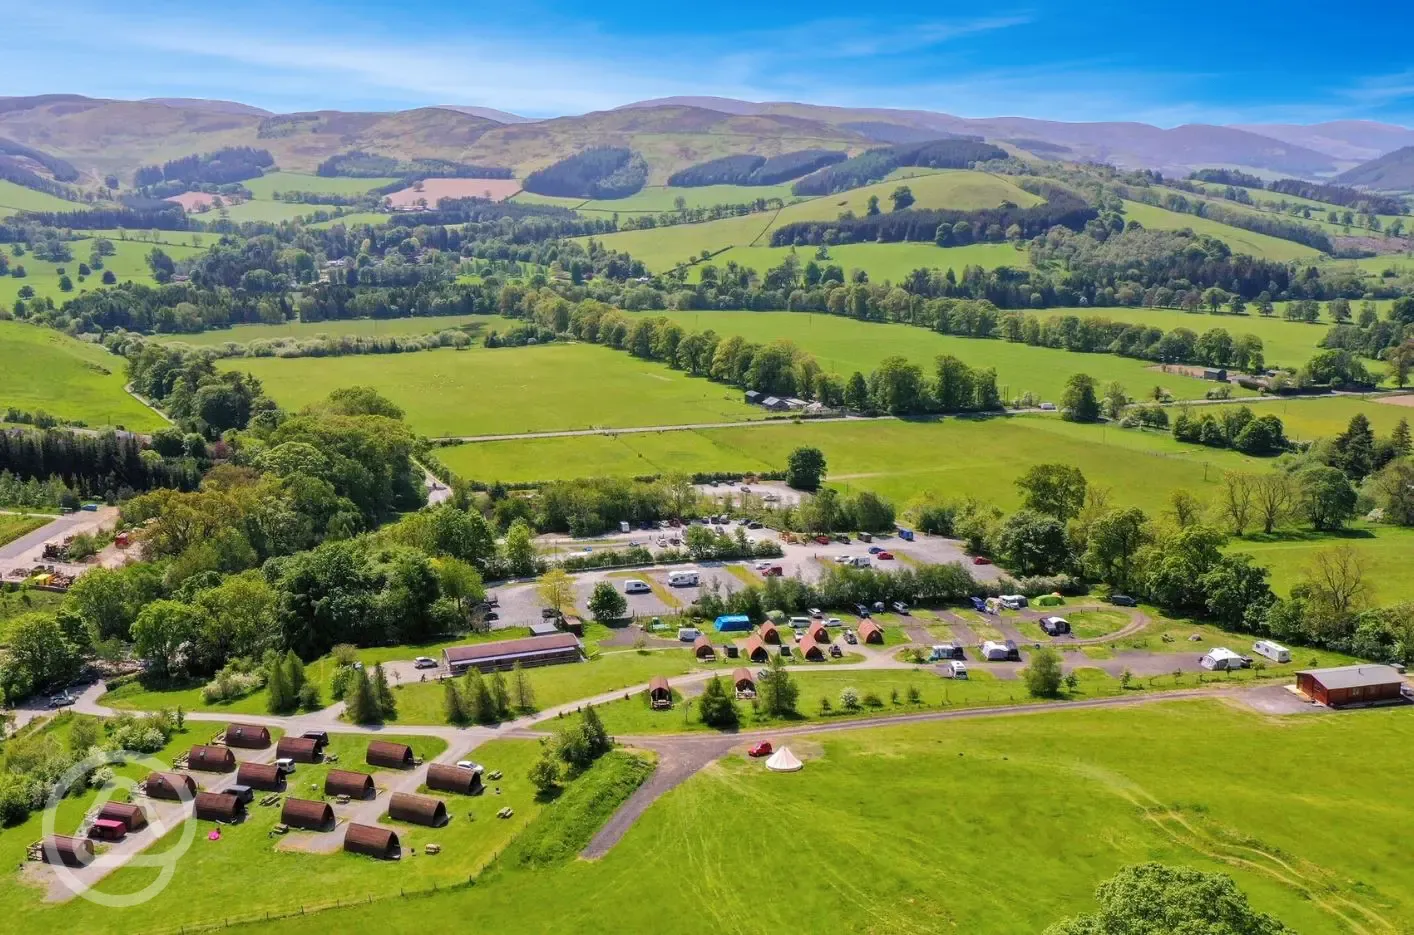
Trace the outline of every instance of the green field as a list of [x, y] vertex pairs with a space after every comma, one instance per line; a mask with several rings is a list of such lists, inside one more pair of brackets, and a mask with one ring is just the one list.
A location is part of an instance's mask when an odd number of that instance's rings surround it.
[[82, 421], [91, 426], [122, 426], [135, 431], [151, 431], [167, 424], [162, 418], [125, 392], [124, 361], [98, 346], [81, 342], [48, 328], [12, 321], [0, 321], [0, 411], [11, 406], [30, 412], [43, 410], [64, 419]]
[[116, 228], [85, 230], [86, 236], [93, 238], [106, 238], [118, 245], [120, 241], [131, 241], [149, 248], [154, 245], [159, 246], [193, 247], [206, 248], [218, 242], [223, 235], [218, 233], [199, 231], [171, 231], [152, 229], [128, 229]]
[[1318, 535], [1306, 532], [1278, 533], [1272, 537], [1255, 536], [1233, 542], [1231, 549], [1253, 554], [1258, 563], [1270, 569], [1272, 589], [1280, 595], [1286, 595], [1292, 586], [1303, 578], [1317, 551], [1347, 545], [1356, 550], [1365, 562], [1367, 580], [1373, 587], [1373, 605], [1382, 607], [1414, 599], [1414, 576], [1409, 573], [1414, 557], [1414, 529], [1383, 525], [1358, 524], [1345, 533], [1338, 535]]
[[611, 349], [584, 344], [552, 344], [538, 347], [464, 350], [441, 349], [414, 353], [326, 358], [225, 360], [221, 367], [248, 371], [261, 379], [269, 395], [286, 408], [296, 409], [325, 398], [331, 390], [354, 385], [371, 385], [405, 409], [410, 427], [429, 436], [469, 435], [744, 420], [761, 417], [761, 409], [746, 406], [739, 390], [686, 376], [655, 363], [643, 361]]
[[[981, 719], [833, 734], [789, 742], [807, 764], [799, 774], [774, 774], [737, 752], [710, 766], [656, 802], [605, 857], [532, 872], [506, 868], [469, 890], [408, 904], [396, 900], [313, 918], [285, 920], [261, 929], [283, 933], [415, 933], [443, 923], [488, 933], [597, 931], [610, 913], [616, 932], [657, 932], [669, 917], [676, 933], [737, 931], [1037, 933], [1059, 918], [1093, 909], [1093, 888], [1125, 865], [1153, 860], [1231, 874], [1253, 903], [1301, 933], [1397, 932], [1414, 913], [1414, 890], [1403, 853], [1414, 819], [1389, 782], [1414, 767], [1414, 710], [1394, 710], [1273, 718], [1217, 701], [1165, 703], [1116, 711], [1068, 711], [1027, 718]], [[790, 897], [782, 898], [779, 872], [747, 872], [783, 865], [768, 826], [789, 830]], [[644, 868], [657, 866], [670, 854], [676, 870], [672, 887]], [[1381, 769], [1329, 769], [1330, 762], [1361, 763], [1380, 750]], [[1272, 814], [1277, 789], [1299, 789]], [[1235, 738], [1241, 753], [1213, 737]]]
[[[988, 270], [1005, 266], [1022, 269], [1031, 267], [1029, 252], [1009, 244], [979, 244], [957, 247], [942, 247], [922, 242], [881, 243], [839, 245], [827, 248], [827, 258], [817, 260], [821, 265], [836, 264], [850, 277], [855, 270], [864, 270], [872, 282], [901, 281], [915, 269], [952, 269], [959, 274], [966, 266], [980, 266]], [[730, 248], [714, 257], [711, 262], [719, 267], [732, 262], [764, 273], [783, 262], [791, 251], [795, 251], [802, 266], [817, 256], [816, 248], [740, 246]]]
[[393, 178], [356, 178], [328, 177], [290, 172], [275, 172], [241, 183], [259, 200], [273, 200], [273, 192], [304, 192], [351, 196], [361, 195], [375, 188], [397, 181]]
[[66, 212], [82, 210], [86, 207], [83, 203], [71, 201], [43, 192], [28, 188], [0, 178], [0, 217], [6, 217], [21, 211], [54, 212]]
[[[1387, 436], [1402, 418], [1414, 423], [1414, 408], [1378, 402], [1374, 399], [1346, 396], [1305, 398], [1273, 397], [1259, 402], [1243, 403], [1259, 414], [1274, 414], [1282, 419], [1288, 437], [1295, 441], [1310, 441], [1317, 438], [1330, 438], [1344, 431], [1352, 417], [1358, 413], [1364, 413], [1378, 436]], [[1212, 411], [1221, 411], [1226, 406], [1220, 406]]]
[[1192, 229], [1196, 234], [1213, 236], [1227, 244], [1236, 252], [1276, 261], [1311, 260], [1323, 256], [1318, 250], [1290, 241], [1233, 227], [1190, 214], [1175, 212], [1133, 201], [1124, 201], [1126, 217], [1150, 229], [1171, 230]]
[[382, 319], [353, 319], [313, 322], [291, 321], [280, 325], [246, 324], [192, 334], [161, 335], [156, 339], [163, 343], [181, 343], [197, 346], [220, 346], [228, 343], [247, 344], [254, 341], [283, 338], [307, 339], [319, 336], [358, 336], [362, 337], [433, 334], [440, 331], [475, 326], [470, 330], [478, 334], [491, 329], [505, 330], [523, 322], [492, 315], [471, 315]]
[[1280, 316], [1280, 307], [1272, 317], [1263, 317], [1253, 311], [1239, 316], [1227, 314], [1225, 308], [1221, 314], [1213, 315], [1204, 310], [1194, 313], [1173, 309], [1130, 307], [1060, 307], [1034, 310], [1030, 312], [1043, 320], [1055, 316], [1072, 316], [1101, 318], [1159, 328], [1167, 331], [1182, 327], [1199, 334], [1213, 328], [1222, 328], [1234, 335], [1252, 333], [1262, 340], [1268, 367], [1280, 365], [1298, 366], [1305, 363], [1318, 348], [1330, 327], [1328, 320], [1313, 324], [1287, 321]]
[[1228, 451], [1185, 445], [1165, 435], [1076, 424], [1045, 416], [1019, 416], [988, 419], [948, 419], [935, 423], [895, 421], [787, 424], [691, 431], [534, 439], [469, 444], [438, 449], [438, 457], [463, 478], [508, 482], [606, 475], [634, 476], [648, 473], [783, 470], [790, 451], [801, 446], [817, 446], [826, 454], [830, 482], [836, 487], [874, 490], [892, 499], [901, 509], [916, 494], [931, 492], [947, 500], [972, 495], [1010, 510], [1019, 502], [1013, 481], [1037, 462], [1059, 462], [1079, 466], [1092, 485], [1111, 488], [1112, 500], [1159, 512], [1174, 488], [1186, 488], [1205, 500], [1216, 493], [1224, 470], [1260, 470], [1267, 463]]
[[224, 212], [210, 211], [203, 214], [192, 214], [192, 219], [200, 221], [213, 221], [223, 217], [237, 223], [252, 222], [263, 222], [276, 223], [312, 214], [320, 210], [332, 211], [337, 210], [336, 206], [328, 205], [280, 202], [271, 200], [252, 199], [224, 209]]
[[[619, 232], [595, 238], [611, 249], [626, 251], [657, 272], [697, 258], [703, 251], [716, 252], [730, 247], [767, 246], [771, 231], [790, 222], [812, 220], [832, 220], [847, 210], [863, 216], [870, 196], [877, 196], [884, 211], [890, 208], [889, 196], [901, 182], [887, 181], [789, 205], [780, 210], [695, 224], [676, 225], [665, 228]], [[994, 208], [1006, 199], [1023, 206], [1037, 203], [1041, 200], [1001, 177], [968, 170], [950, 170], [906, 179], [916, 198], [915, 207]]]
[[[683, 197], [688, 208], [707, 207], [722, 204], [748, 204], [760, 199], [778, 198], [787, 203], [801, 199], [791, 194], [791, 182], [772, 186], [717, 185], [686, 188], [659, 186], [647, 187], [632, 195], [622, 199], [582, 200], [572, 205], [577, 210], [590, 216], [619, 212], [621, 216], [656, 213], [671, 213], [676, 211], [675, 198]], [[515, 199], [538, 203], [560, 204], [573, 199], [546, 198], [522, 191]]]
[[1148, 362], [1106, 354], [1083, 354], [992, 339], [976, 339], [945, 335], [905, 324], [866, 322], [834, 315], [787, 312], [651, 312], [664, 315], [690, 331], [713, 329], [721, 336], [738, 335], [758, 343], [787, 338], [814, 355], [823, 369], [847, 377], [856, 370], [867, 375], [885, 358], [899, 354], [922, 366], [930, 380], [936, 357], [951, 353], [974, 367], [995, 367], [1003, 399], [1013, 399], [1028, 390], [1051, 402], [1058, 400], [1066, 380], [1074, 373], [1087, 372], [1102, 385], [1117, 379], [1133, 397], [1145, 397], [1154, 386], [1163, 385], [1177, 398], [1202, 398], [1212, 384], [1182, 375], [1152, 371]]
[[[87, 263], [92, 249], [93, 239], [83, 239], [68, 242], [74, 259], [57, 263], [41, 260], [28, 251], [21, 257], [9, 256], [11, 269], [22, 265], [27, 273], [22, 279], [11, 276], [0, 277], [0, 307], [8, 311], [24, 286], [29, 285], [38, 296], [50, 298], [58, 305], [79, 294], [101, 288], [103, 270], [95, 270], [81, 281], [78, 269], [80, 263]], [[117, 253], [104, 259], [104, 270], [113, 272], [118, 282], [132, 281], [153, 284], [153, 280], [146, 259], [155, 244], [135, 241], [111, 240]], [[200, 248], [187, 245], [156, 244], [175, 261], [185, 259], [201, 252]], [[61, 270], [71, 278], [72, 291], [65, 293], [60, 287]], [[182, 239], [190, 243], [187, 235], [181, 234]]]
[[353, 212], [328, 221], [316, 222], [307, 226], [314, 229], [328, 229], [340, 223], [349, 228], [359, 225], [372, 225], [376, 226], [388, 223], [392, 216], [386, 213], [370, 212]]
[[8, 543], [48, 523], [49, 519], [42, 517], [4, 513], [0, 513], [0, 546]]

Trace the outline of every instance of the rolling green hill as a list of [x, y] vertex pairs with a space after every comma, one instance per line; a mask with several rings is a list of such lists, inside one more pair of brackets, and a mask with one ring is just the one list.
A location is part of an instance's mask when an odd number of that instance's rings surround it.
[[98, 346], [81, 342], [45, 327], [12, 321], [0, 321], [0, 415], [8, 406], [31, 412], [42, 410], [64, 419], [82, 421], [91, 426], [121, 426], [136, 431], [150, 431], [164, 426], [165, 421], [124, 391], [124, 361]]
[[1158, 230], [1173, 230], [1190, 229], [1198, 234], [1212, 236], [1226, 243], [1233, 251], [1277, 261], [1314, 260], [1324, 256], [1320, 251], [1294, 242], [1229, 226], [1212, 220], [1184, 213], [1180, 213], [1133, 201], [1124, 201], [1125, 214], [1145, 227]]
[[22, 186], [0, 178], [0, 217], [5, 217], [23, 211], [32, 211], [61, 212], [81, 210], [83, 206], [78, 203]]

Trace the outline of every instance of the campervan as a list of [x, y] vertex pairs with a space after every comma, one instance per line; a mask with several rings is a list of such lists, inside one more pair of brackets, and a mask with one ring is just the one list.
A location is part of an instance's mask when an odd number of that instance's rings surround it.
[[695, 571], [676, 571], [670, 573], [668, 577], [668, 584], [673, 587], [691, 587], [699, 585], [699, 573]]
[[1002, 595], [1000, 598], [1000, 603], [1004, 608], [1012, 610], [1018, 610], [1026, 607], [1028, 604], [1027, 598], [1022, 595], [1015, 594], [1013, 595]]
[[694, 627], [683, 627], [678, 629], [677, 637], [679, 641], [688, 642], [695, 642], [701, 635], [700, 631]]
[[968, 670], [965, 662], [957, 660], [951, 660], [943, 666], [942, 674], [946, 677], [950, 677], [954, 679], [964, 680], [968, 679]]
[[642, 594], [651, 592], [650, 586], [644, 581], [640, 579], [630, 579], [624, 582], [624, 592], [627, 594]]
[[1290, 650], [1280, 644], [1267, 640], [1259, 640], [1253, 644], [1253, 652], [1263, 656], [1277, 663], [1289, 663], [1292, 657]]

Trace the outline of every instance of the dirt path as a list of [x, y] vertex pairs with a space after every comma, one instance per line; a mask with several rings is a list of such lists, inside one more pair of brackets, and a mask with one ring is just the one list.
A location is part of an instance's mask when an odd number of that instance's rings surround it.
[[[450, 436], [432, 439], [436, 441], [454, 441], [464, 443], [475, 443], [548, 438], [651, 433], [749, 427], [784, 424], [789, 420], [775, 419], [758, 419], [737, 421], [625, 427], [604, 427], [576, 430], [566, 430], [494, 435]], [[893, 420], [892, 416], [847, 416], [809, 419], [810, 423], [851, 422]]]

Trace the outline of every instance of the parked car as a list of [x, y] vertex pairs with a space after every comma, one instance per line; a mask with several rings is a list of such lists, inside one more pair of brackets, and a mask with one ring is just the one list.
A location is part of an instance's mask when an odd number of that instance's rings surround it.
[[829, 649], [829, 653], [832, 658], [840, 658], [844, 655], [841, 647], [837, 644], [831, 643]]
[[851, 540], [850, 536], [845, 533], [838, 533], [834, 538], [836, 542], [843, 544], [849, 544]]
[[772, 563], [768, 560], [759, 560], [753, 566], [756, 571], [763, 571], [771, 567]]
[[415, 669], [425, 669], [436, 668], [438, 664], [433, 658], [424, 656], [415, 657], [414, 664]]
[[779, 565], [773, 565], [762, 571], [763, 577], [779, 577], [783, 576], [783, 568]]
[[798, 643], [804, 639], [806, 631], [802, 628], [795, 628], [793, 632], [796, 640]]
[[763, 524], [757, 521], [752, 520], [746, 523], [746, 528], [752, 530], [758, 530], [763, 528]]
[[891, 552], [885, 551], [881, 551], [876, 556], [877, 560], [889, 561], [894, 560], [894, 556]]
[[845, 554], [834, 556], [834, 561], [838, 564], [853, 564], [853, 557]]
[[868, 550], [869, 554], [873, 555], [877, 555], [884, 551], [883, 547], [875, 545], [877, 546], [871, 546]]
[[837, 617], [830, 617], [825, 622], [826, 628], [836, 628], [842, 626], [842, 620]]
[[905, 603], [900, 601], [896, 601], [891, 604], [894, 611], [902, 615], [908, 615], [909, 611], [908, 605]]
[[855, 605], [856, 615], [862, 619], [868, 619], [871, 614], [870, 608], [864, 604]]
[[876, 601], [873, 605], [874, 612], [882, 613], [886, 611], [886, 605], [881, 601]]
[[811, 618], [820, 618], [824, 616], [820, 608], [811, 607], [806, 611]]
[[473, 761], [467, 760], [461, 760], [456, 763], [457, 768], [469, 770], [479, 774], [484, 772], [484, 766]]
[[773, 751], [771, 742], [761, 741], [748, 748], [748, 755], [752, 757], [757, 758], [770, 755]]
[[969, 600], [974, 608], [979, 611], [984, 612], [986, 611], [986, 602], [984, 598], [976, 596], [971, 596]]
[[485, 610], [482, 614], [482, 619], [488, 621], [494, 621], [499, 619], [499, 614], [494, 610]]
[[290, 774], [296, 771], [295, 761], [291, 758], [286, 757], [284, 758], [277, 758], [274, 762], [280, 772], [286, 774]]
[[865, 542], [872, 542], [873, 538], [872, 534], [867, 532], [862, 532], [858, 534], [858, 540]]
[[826, 545], [830, 544], [831, 540], [828, 536], [822, 534], [814, 537], [815, 543], [822, 545]]
[[844, 633], [844, 638], [846, 642], [852, 645], [857, 644], [857, 637], [852, 629], [846, 629]]
[[780, 498], [776, 494], [772, 493], [766, 493], [762, 498], [764, 502], [773, 503], [778, 502]]
[[499, 598], [497, 595], [488, 592], [484, 600], [485, 604], [491, 607], [499, 607]]
[[624, 593], [629, 594], [638, 594], [651, 593], [651, 588], [645, 581], [638, 579], [630, 579], [624, 582]]
[[749, 486], [745, 485], [740, 485], [739, 490], [740, 492], [749, 494], [751, 491]]
[[1130, 596], [1123, 594], [1115, 594], [1110, 597], [1110, 603], [1117, 606], [1130, 607], [1136, 607], [1137, 603], [1136, 599]]
[[975, 556], [972, 560], [972, 564], [980, 566], [992, 564], [991, 560], [983, 556]]

